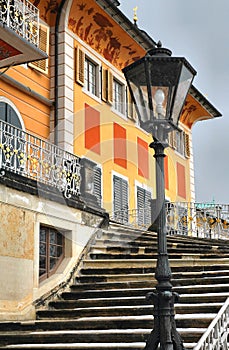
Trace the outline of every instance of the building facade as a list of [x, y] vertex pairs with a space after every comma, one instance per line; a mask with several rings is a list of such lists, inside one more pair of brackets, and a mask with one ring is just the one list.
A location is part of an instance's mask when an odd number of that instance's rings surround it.
[[[140, 128], [122, 71], [124, 67], [145, 55], [148, 49], [156, 45], [155, 41], [120, 11], [116, 0], [90, 0], [83, 2], [79, 0], [35, 0], [31, 3], [23, 2], [34, 16], [26, 21], [22, 14], [22, 1], [0, 0], [1, 11], [0, 22], [5, 24], [0, 29], [0, 63], [0, 123], [1, 127], [0, 158], [1, 169], [0, 188], [1, 223], [0, 227], [1, 241], [0, 258], [2, 269], [0, 288], [0, 319], [28, 319], [34, 317], [34, 302], [62, 284], [71, 274], [86, 243], [109, 216], [128, 224], [132, 214], [136, 217], [139, 224], [148, 225], [152, 222], [150, 204], [156, 197], [154, 151], [148, 147], [153, 137]], [[180, 131], [171, 132], [165, 160], [165, 193], [167, 202], [189, 202], [195, 200], [193, 153], [192, 148], [192, 127], [195, 122], [220, 116], [219, 112], [193, 85], [189, 92], [180, 121]], [[20, 36], [22, 42], [15, 41]]]

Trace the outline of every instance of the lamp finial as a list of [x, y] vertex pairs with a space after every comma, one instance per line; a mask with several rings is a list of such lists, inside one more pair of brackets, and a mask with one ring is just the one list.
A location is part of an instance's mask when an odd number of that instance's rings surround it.
[[138, 18], [137, 15], [137, 11], [138, 7], [137, 6], [133, 8], [134, 14], [133, 18], [135, 26], [136, 25], [137, 25]]

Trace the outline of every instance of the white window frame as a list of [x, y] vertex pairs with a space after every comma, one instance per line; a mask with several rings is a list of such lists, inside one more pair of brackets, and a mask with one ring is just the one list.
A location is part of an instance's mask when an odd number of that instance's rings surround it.
[[[84, 82], [83, 91], [91, 97], [101, 102], [101, 94], [100, 90], [101, 90], [100, 74], [101, 64], [99, 63], [95, 60], [89, 55], [85, 51], [84, 66]], [[92, 91], [91, 87], [93, 86], [92, 82], [89, 80], [88, 79], [88, 73], [89, 75], [88, 68], [89, 64], [91, 64], [91, 67], [94, 66], [95, 70], [94, 78], [95, 80], [94, 84], [95, 88], [95, 91]]]
[[[120, 79], [116, 78], [116, 76], [113, 76], [113, 99], [112, 110], [119, 115], [126, 118], [127, 120], [126, 105], [126, 84], [121, 81]], [[121, 91], [119, 92], [114, 88], [118, 86], [119, 86]], [[119, 97], [120, 95], [120, 99]]]

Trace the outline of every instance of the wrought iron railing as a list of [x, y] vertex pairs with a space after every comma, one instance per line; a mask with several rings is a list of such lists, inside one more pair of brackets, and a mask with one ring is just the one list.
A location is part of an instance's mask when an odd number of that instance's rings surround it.
[[0, 0], [0, 23], [1, 23], [11, 29], [19, 35], [38, 47], [39, 45], [39, 10], [31, 3], [27, 0]]
[[202, 238], [211, 238], [216, 239], [225, 238], [229, 238], [229, 205], [225, 204], [207, 203], [178, 202], [174, 203], [166, 203], [167, 215], [167, 231], [171, 234], [180, 234], [194, 236]]
[[207, 330], [200, 339], [196, 346], [192, 349], [195, 350], [228, 350], [228, 346], [229, 340], [228, 342], [229, 332], [229, 298], [228, 298], [213, 321], [211, 323]]
[[81, 180], [80, 173], [80, 158], [60, 148], [55, 145], [4, 122], [0, 120], [0, 165], [1, 175], [3, 176], [6, 170], [34, 180], [39, 184], [44, 184], [56, 188], [63, 193], [66, 198], [80, 195], [80, 184]]
[[149, 226], [151, 222], [151, 210], [148, 206], [147, 208], [141, 208], [129, 210], [128, 209], [124, 209], [117, 211], [113, 212], [110, 216], [110, 220], [112, 220], [121, 224], [125, 224], [134, 227], [143, 229], [147, 229]]
[[[221, 239], [225, 238], [229, 238], [229, 205], [222, 204], [208, 203], [175, 202], [177, 203], [166, 203], [166, 228], [169, 235], [177, 234], [193, 236], [203, 238]], [[155, 219], [159, 213], [153, 212], [151, 216], [151, 207], [149, 207], [130, 210], [124, 209], [111, 214], [111, 219], [122, 224], [126, 224], [135, 227], [146, 229], [151, 225], [151, 217]]]

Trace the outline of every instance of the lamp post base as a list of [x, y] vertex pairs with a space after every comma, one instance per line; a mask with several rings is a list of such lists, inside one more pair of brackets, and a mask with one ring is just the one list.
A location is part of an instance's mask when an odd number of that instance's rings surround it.
[[144, 350], [158, 350], [156, 349], [165, 350], [185, 350], [180, 334], [177, 332], [176, 325], [174, 317], [174, 302], [178, 300], [179, 297], [177, 293], [171, 292], [170, 290], [164, 291], [160, 291], [156, 290], [155, 292], [148, 293], [146, 297], [148, 301], [152, 301], [154, 306], [154, 328], [151, 333], [148, 339]]

